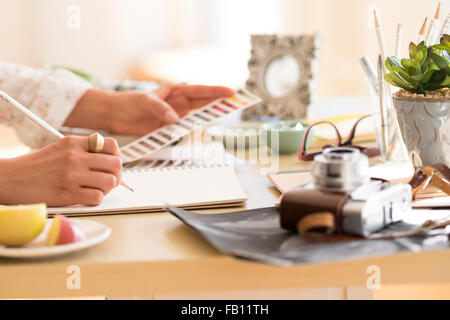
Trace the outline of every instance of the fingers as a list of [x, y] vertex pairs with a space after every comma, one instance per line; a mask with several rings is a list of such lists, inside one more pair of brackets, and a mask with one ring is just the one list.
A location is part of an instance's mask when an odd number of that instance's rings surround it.
[[112, 189], [116, 187], [117, 183], [117, 180], [115, 176], [111, 174], [102, 172], [90, 171], [91, 172], [81, 174], [77, 177], [77, 181], [80, 187], [85, 188], [99, 189], [103, 194], [103, 195], [107, 195]]
[[107, 154], [116, 156], [120, 158], [121, 156], [121, 154], [119, 146], [116, 140], [115, 139], [106, 137], [105, 139], [104, 137], [104, 143], [103, 154]]
[[148, 94], [147, 96], [148, 100], [147, 102], [156, 116], [162, 121], [163, 125], [165, 125], [173, 123], [179, 120], [179, 117], [176, 111], [165, 101], [157, 96], [153, 94]]
[[220, 86], [216, 86], [194, 85], [179, 85], [178, 88], [183, 91], [186, 96], [191, 99], [215, 99], [221, 97], [228, 97], [234, 95], [234, 90], [226, 87]]
[[[118, 186], [121, 180], [122, 174], [122, 165], [120, 149], [116, 140], [111, 138], [104, 138], [104, 147], [102, 153], [89, 153], [88, 138], [86, 137], [71, 136], [62, 139], [60, 143], [62, 147], [61, 158], [65, 166], [71, 167], [70, 171], [76, 168], [80, 170], [85, 170], [87, 174], [93, 171], [110, 174], [114, 177], [115, 183], [114, 187]], [[87, 186], [95, 187], [95, 183], [91, 183]], [[91, 179], [95, 179], [93, 176]]]
[[[73, 136], [69, 136], [62, 139], [58, 144], [63, 148], [69, 150], [83, 150], [89, 152], [89, 137]], [[121, 157], [120, 149], [118, 144], [115, 139], [106, 137], [104, 140], [104, 147], [102, 153], [107, 154], [113, 155]]]
[[104, 193], [100, 190], [99, 189], [85, 188], [80, 188], [76, 194], [74, 196], [74, 203], [84, 205], [88, 205], [93, 206], [100, 205], [104, 197]]
[[122, 176], [122, 162], [120, 157], [103, 154], [90, 154], [86, 161], [86, 164], [90, 170], [99, 172], [108, 173], [114, 175], [116, 179], [116, 187], [120, 183]]

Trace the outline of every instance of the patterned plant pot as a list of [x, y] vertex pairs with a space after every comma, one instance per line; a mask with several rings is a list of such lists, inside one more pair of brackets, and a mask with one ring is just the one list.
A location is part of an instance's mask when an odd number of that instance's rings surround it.
[[413, 163], [416, 168], [423, 165], [432, 165], [438, 163], [443, 163], [450, 167], [450, 98], [415, 98], [396, 96], [394, 93], [393, 100], [402, 136], [410, 157]]

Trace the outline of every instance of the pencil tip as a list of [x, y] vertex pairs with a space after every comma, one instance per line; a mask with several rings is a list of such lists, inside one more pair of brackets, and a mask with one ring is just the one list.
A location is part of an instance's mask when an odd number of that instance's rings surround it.
[[374, 8], [374, 15], [375, 27], [379, 28], [380, 27], [380, 23], [378, 18], [376, 10]]
[[441, 4], [439, 1], [438, 6], [436, 10], [434, 18], [437, 20], [438, 18], [439, 20], [440, 8], [440, 4]]
[[424, 35], [425, 33], [427, 18], [428, 17], [426, 17], [419, 32], [420, 35]]

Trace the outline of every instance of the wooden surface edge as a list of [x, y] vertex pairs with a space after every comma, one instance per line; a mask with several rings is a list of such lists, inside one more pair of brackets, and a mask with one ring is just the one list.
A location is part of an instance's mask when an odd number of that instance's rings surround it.
[[108, 297], [119, 296], [139, 296], [150, 297], [159, 295], [182, 294], [196, 294], [213, 292], [315, 288], [345, 287], [350, 286], [365, 287], [369, 277], [368, 267], [374, 265], [379, 267], [381, 285], [450, 282], [450, 274], [441, 271], [450, 269], [450, 250], [422, 252], [421, 254], [405, 253], [383, 257], [322, 264], [304, 265], [290, 267], [281, 267], [245, 261], [227, 257], [201, 259], [196, 261], [182, 260], [171, 261], [110, 263], [102, 264], [80, 264], [80, 289], [68, 289], [67, 282], [72, 275], [66, 272], [69, 264], [52, 263], [47, 265], [37, 264], [0, 266], [0, 299], [93, 296], [104, 296]]

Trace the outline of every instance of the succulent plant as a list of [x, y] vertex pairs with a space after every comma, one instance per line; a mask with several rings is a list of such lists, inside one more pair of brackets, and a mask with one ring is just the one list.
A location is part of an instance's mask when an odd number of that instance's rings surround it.
[[399, 58], [393, 56], [386, 59], [385, 64], [390, 73], [385, 74], [385, 80], [391, 84], [413, 93], [423, 94], [427, 91], [436, 90], [450, 87], [450, 35], [446, 34], [440, 40], [439, 44], [427, 47], [423, 41], [417, 45], [411, 42], [409, 46], [409, 59], [405, 58], [400, 60]]

